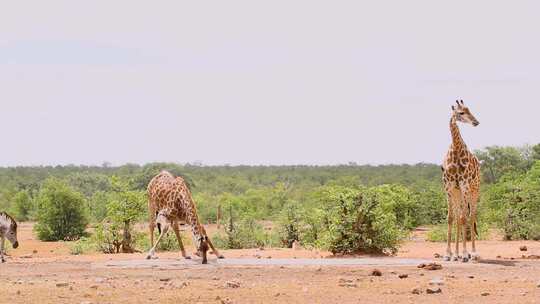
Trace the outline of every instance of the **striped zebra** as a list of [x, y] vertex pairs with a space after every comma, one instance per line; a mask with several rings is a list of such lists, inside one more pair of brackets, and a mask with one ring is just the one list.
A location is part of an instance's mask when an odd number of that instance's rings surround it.
[[11, 216], [4, 212], [0, 212], [0, 259], [1, 263], [5, 263], [4, 256], [4, 245], [6, 237], [12, 244], [13, 248], [18, 248], [19, 244], [17, 240], [17, 224], [15, 220]]

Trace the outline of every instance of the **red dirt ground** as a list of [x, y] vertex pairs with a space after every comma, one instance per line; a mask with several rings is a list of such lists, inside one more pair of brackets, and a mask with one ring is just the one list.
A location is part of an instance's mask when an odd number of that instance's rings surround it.
[[[20, 247], [16, 250], [9, 250], [10, 256], [5, 264], [0, 264], [0, 303], [221, 303], [441, 303], [540, 303], [540, 260], [522, 259], [522, 255], [540, 255], [540, 242], [528, 241], [524, 242], [480, 241], [478, 247], [483, 259], [492, 264], [478, 263], [459, 263], [443, 264], [443, 270], [430, 271], [411, 266], [379, 266], [383, 276], [377, 277], [371, 276], [372, 266], [260, 266], [194, 265], [173, 269], [164, 267], [128, 269], [99, 267], [95, 265], [112, 260], [144, 260], [144, 254], [123, 254], [113, 255], [95, 254], [76, 256], [70, 255], [67, 244], [63, 242], [41, 242], [35, 239], [31, 231], [33, 225], [25, 223], [20, 225], [19, 236]], [[228, 250], [223, 252], [227, 258], [306, 258], [319, 259], [329, 257], [330, 253], [306, 250], [276, 249]], [[396, 258], [422, 258], [442, 262], [432, 257], [434, 253], [444, 253], [445, 244], [424, 242], [423, 232], [419, 231], [411, 241], [404, 244]], [[179, 258], [179, 253], [160, 253], [160, 259]], [[443, 281], [441, 286], [430, 286], [428, 282], [437, 277]], [[428, 287], [440, 288], [442, 292], [438, 294], [426, 294]], [[529, 249], [525, 252], [520, 251], [519, 247], [525, 245]], [[418, 295], [411, 292], [416, 287], [422, 292]], [[407, 278], [399, 279], [399, 274], [408, 274]]]

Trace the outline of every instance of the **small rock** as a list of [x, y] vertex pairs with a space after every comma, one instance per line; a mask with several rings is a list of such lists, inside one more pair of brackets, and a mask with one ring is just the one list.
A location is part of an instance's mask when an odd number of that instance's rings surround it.
[[435, 294], [442, 293], [442, 292], [441, 288], [427, 288], [426, 291], [427, 294]]
[[520, 251], [527, 251], [528, 250], [527, 246], [520, 246], [519, 250], [520, 248]]
[[536, 286], [538, 288], [540, 288], [540, 282], [539, 280]]
[[418, 268], [422, 268], [426, 270], [438, 270], [442, 269], [442, 265], [438, 263], [432, 262], [434, 263], [424, 264], [423, 263], [417, 266]]
[[443, 286], [444, 284], [444, 280], [443, 282], [442, 278], [433, 278], [429, 283], [429, 285]]
[[17, 290], [16, 294], [19, 295], [21, 294], [21, 291], [19, 290]]
[[378, 269], [374, 269], [373, 271], [372, 269], [371, 276], [382, 276], [382, 272]]
[[348, 283], [349, 282], [345, 283], [340, 283], [339, 286], [342, 287], [352, 288], [356, 288], [358, 287], [357, 284], [353, 283]]
[[278, 297], [282, 294], [278, 292], [278, 293], [275, 294], [274, 297]]
[[93, 289], [98, 289], [98, 286], [96, 285], [91, 285], [90, 288]]
[[320, 265], [316, 270], [317, 272], [321, 272], [322, 271], [322, 267]]
[[60, 283], [56, 283], [56, 287], [65, 287], [69, 286], [69, 283], [65, 282], [58, 282]]
[[402, 274], [398, 275], [399, 278], [402, 279], [408, 278], [408, 274]]
[[33, 254], [37, 254], [39, 252], [37, 250], [33, 250], [32, 252]]
[[474, 279], [476, 277], [474, 275], [473, 275], [466, 276], [470, 279]]
[[235, 281], [227, 281], [225, 284], [226, 287], [231, 288], [238, 288], [240, 287], [240, 283]]
[[219, 280], [219, 278], [215, 276], [212, 278], [212, 280], [217, 281]]
[[488, 292], [484, 292], [480, 294], [482, 295], [480, 296], [485, 296], [483, 297], [488, 296], [491, 294]]
[[170, 278], [160, 278], [159, 280], [162, 282], [168, 282], [172, 279]]
[[439, 253], [435, 253], [434, 256], [434, 258], [441, 258], [441, 255]]
[[419, 288], [415, 288], [410, 292], [413, 294], [414, 294], [418, 295], [422, 293], [422, 290]]

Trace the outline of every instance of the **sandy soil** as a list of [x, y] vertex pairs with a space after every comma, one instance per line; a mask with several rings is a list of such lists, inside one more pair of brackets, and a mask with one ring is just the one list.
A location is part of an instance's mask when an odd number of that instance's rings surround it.
[[[540, 259], [523, 259], [522, 256], [540, 255], [540, 242], [521, 242], [481, 241], [478, 245], [483, 259], [483, 263], [443, 263], [443, 269], [432, 271], [420, 269], [414, 265], [396, 266], [378, 265], [383, 275], [378, 277], [370, 275], [375, 266], [319, 266], [279, 265], [271, 266], [218, 265], [214, 263], [207, 265], [193, 264], [175, 267], [164, 266], [123, 268], [105, 266], [112, 261], [143, 261], [144, 254], [126, 254], [112, 255], [96, 254], [77, 256], [70, 255], [67, 244], [62, 242], [45, 243], [36, 240], [32, 233], [30, 224], [22, 224], [19, 233], [20, 249], [9, 251], [10, 255], [6, 263], [0, 265], [0, 303], [240, 303], [461, 303], [465, 302], [484, 303], [540, 303]], [[327, 258], [332, 258], [329, 253], [306, 250], [272, 249], [254, 250], [230, 250], [222, 252], [227, 258], [252, 259], [319, 259], [322, 263]], [[423, 231], [418, 231], [410, 242], [405, 243], [395, 259], [426, 259], [441, 262], [433, 257], [434, 253], [444, 253], [445, 244], [424, 242]], [[160, 261], [180, 259], [179, 253], [159, 253]], [[440, 294], [426, 294], [426, 288], [442, 289]], [[433, 279], [440, 279], [442, 285], [429, 285]], [[522, 252], [518, 247], [526, 245], [529, 250]], [[416, 287], [421, 293], [417, 295], [412, 292]], [[407, 278], [398, 278], [403, 274], [408, 274]]]

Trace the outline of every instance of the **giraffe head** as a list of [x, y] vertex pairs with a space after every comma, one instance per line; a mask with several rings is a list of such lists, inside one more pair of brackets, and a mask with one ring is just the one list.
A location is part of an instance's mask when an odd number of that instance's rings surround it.
[[202, 258], [202, 264], [207, 264], [207, 252], [209, 249], [208, 241], [208, 237], [205, 235], [201, 235], [201, 236], [197, 238], [196, 243], [197, 249], [199, 253]]
[[163, 230], [165, 234], [168, 230], [170, 226], [170, 220], [169, 218], [170, 212], [168, 209], [164, 209], [156, 213], [156, 225], [158, 229], [159, 234], [161, 234], [162, 230]]
[[456, 102], [457, 106], [452, 106], [452, 108], [453, 114], [457, 121], [470, 124], [476, 127], [477, 126], [479, 125], [479, 122], [474, 116], [471, 112], [469, 108], [465, 106], [463, 100], [456, 100]]

